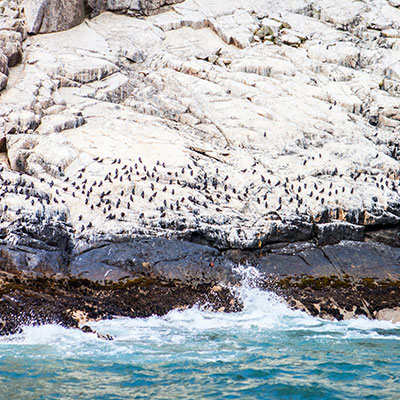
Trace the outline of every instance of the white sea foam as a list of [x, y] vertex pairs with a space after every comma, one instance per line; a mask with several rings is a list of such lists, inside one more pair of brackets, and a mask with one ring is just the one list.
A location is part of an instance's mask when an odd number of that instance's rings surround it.
[[[155, 348], [168, 344], [172, 346], [187, 343], [205, 335], [223, 335], [227, 341], [230, 334], [238, 334], [242, 336], [267, 335], [298, 331], [311, 337], [343, 339], [391, 339], [400, 340], [400, 323], [393, 324], [389, 321], [370, 320], [364, 317], [345, 321], [328, 321], [312, 317], [302, 311], [290, 309], [276, 294], [258, 289], [256, 285], [260, 275], [253, 267], [237, 267], [236, 271], [242, 275], [243, 281], [240, 287], [232, 289], [244, 304], [243, 311], [236, 313], [218, 313], [204, 310], [197, 306], [186, 310], [173, 310], [163, 317], [154, 316], [147, 318], [130, 319], [126, 318], [118, 318], [90, 323], [91, 327], [98, 332], [114, 336], [114, 343], [127, 343], [145, 344], [152, 343]], [[54, 325], [35, 327], [26, 327], [21, 334], [0, 339], [0, 344], [5, 343], [28, 345], [56, 345], [63, 354], [90, 351], [101, 342], [104, 352], [104, 347], [108, 343], [108, 351], [112, 351], [113, 342], [106, 342], [99, 339], [93, 334], [85, 334], [78, 330], [72, 329], [67, 329]], [[128, 347], [124, 350], [129, 352], [134, 350]]]
[[[384, 339], [389, 337], [376, 332], [390, 330], [400, 334], [400, 323], [393, 324], [389, 321], [370, 320], [364, 317], [345, 321], [329, 321], [313, 317], [299, 310], [291, 310], [280, 297], [271, 292], [261, 290], [255, 286], [261, 277], [255, 268], [242, 266], [235, 269], [243, 278], [241, 286], [233, 289], [235, 293], [243, 303], [243, 311], [236, 313], [217, 313], [203, 310], [197, 307], [186, 310], [174, 310], [163, 317], [151, 317], [143, 319], [125, 319], [102, 321], [91, 324], [94, 329], [114, 334], [118, 338], [123, 340], [136, 339], [150, 339], [156, 342], [164, 341], [166, 337], [173, 342], [179, 343], [187, 339], [188, 334], [200, 335], [209, 332], [215, 332], [228, 331], [254, 334], [256, 332], [267, 332], [308, 331], [313, 334], [334, 333], [336, 338], [353, 338], [368, 337], [372, 339], [379, 338]], [[400, 340], [400, 336], [389, 336]], [[161, 339], [159, 333], [164, 333]]]

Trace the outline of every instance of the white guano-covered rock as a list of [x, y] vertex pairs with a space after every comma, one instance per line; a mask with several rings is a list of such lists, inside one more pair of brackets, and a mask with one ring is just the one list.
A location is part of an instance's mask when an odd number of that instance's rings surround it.
[[[5, 226], [20, 217], [22, 211], [40, 207], [40, 215], [63, 219], [71, 224], [83, 248], [95, 235], [106, 238], [144, 234], [189, 239], [225, 248], [234, 247], [257, 248], [280, 241], [317, 240], [315, 224], [332, 224], [340, 238], [362, 240], [365, 225], [397, 225], [400, 221], [399, 74], [397, 66], [400, 52], [393, 46], [394, 32], [381, 33], [371, 23], [371, 15], [379, 9], [383, 0], [340, 2], [293, 0], [283, 4], [267, 0], [229, 2], [187, 0], [170, 8], [168, 13], [139, 18], [105, 12], [66, 32], [31, 37], [24, 54], [24, 65], [10, 69], [9, 86], [0, 96], [0, 124], [5, 127], [8, 155], [12, 169], [28, 176], [38, 194], [4, 191], [5, 204], [12, 202], [11, 211], [2, 209], [0, 223]], [[385, 7], [379, 26], [390, 25], [390, 30], [398, 30], [397, 8], [384, 3], [394, 10], [392, 17]]]

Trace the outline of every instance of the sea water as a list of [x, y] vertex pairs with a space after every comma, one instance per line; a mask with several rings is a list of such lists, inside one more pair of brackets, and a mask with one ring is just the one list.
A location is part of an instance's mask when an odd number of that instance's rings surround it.
[[389, 321], [373, 321], [363, 318], [338, 322], [331, 322], [309, 316], [305, 312], [291, 310], [274, 294], [257, 289], [249, 277], [254, 275], [254, 270], [243, 269], [244, 283], [236, 292], [243, 302], [244, 310], [238, 313], [215, 313], [195, 307], [182, 311], [172, 311], [165, 316], [140, 319], [118, 318], [89, 324], [95, 331], [115, 337], [113, 341], [100, 340], [96, 335], [52, 325], [25, 328], [21, 334], [0, 338], [0, 399], [400, 399], [400, 324], [394, 324]]

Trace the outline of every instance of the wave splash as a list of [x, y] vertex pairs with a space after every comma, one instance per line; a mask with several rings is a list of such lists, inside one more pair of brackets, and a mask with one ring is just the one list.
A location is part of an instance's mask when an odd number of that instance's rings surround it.
[[[159, 345], [170, 343], [182, 343], [201, 338], [202, 335], [222, 335], [228, 337], [234, 332], [242, 337], [248, 335], [252, 337], [271, 335], [277, 335], [296, 331], [311, 338], [343, 340], [348, 339], [387, 339], [400, 340], [400, 323], [395, 324], [389, 321], [370, 320], [364, 317], [345, 321], [328, 321], [313, 317], [302, 311], [290, 309], [284, 301], [274, 293], [262, 290], [257, 287], [257, 283], [261, 276], [255, 268], [250, 266], [237, 266], [234, 271], [242, 277], [241, 286], [232, 288], [234, 293], [243, 304], [243, 310], [236, 313], [221, 313], [205, 310], [198, 306], [185, 310], [174, 310], [162, 317], [155, 316], [135, 319], [119, 318], [94, 322], [89, 324], [96, 332], [113, 335], [116, 342], [152, 343]], [[77, 330], [69, 329], [54, 325], [44, 325], [33, 327], [26, 327], [21, 334], [0, 338], [0, 344], [39, 345], [55, 345], [65, 353], [85, 351], [85, 346], [101, 342], [95, 335], [85, 334]]]
[[207, 398], [237, 398], [244, 399], [265, 398], [266, 391], [270, 399], [304, 398], [316, 400], [322, 399], [397, 398], [400, 386], [399, 351], [400, 325], [385, 321], [372, 321], [365, 318], [336, 322], [327, 321], [312, 317], [301, 311], [291, 309], [277, 295], [257, 288], [258, 273], [252, 267], [239, 267], [238, 271], [243, 278], [241, 287], [231, 288], [244, 305], [243, 311], [235, 313], [219, 313], [196, 307], [184, 310], [175, 310], [162, 317], [155, 316], [141, 319], [118, 318], [91, 323], [91, 327], [99, 333], [113, 335], [114, 341], [101, 340], [94, 334], [52, 325], [25, 328], [22, 334], [0, 338], [0, 398], [6, 398], [9, 394], [18, 392], [18, 398], [32, 398], [32, 387], [38, 388], [41, 398], [56, 398], [75, 399], [90, 394], [95, 398], [146, 398], [169, 400], [180, 398], [202, 399]]

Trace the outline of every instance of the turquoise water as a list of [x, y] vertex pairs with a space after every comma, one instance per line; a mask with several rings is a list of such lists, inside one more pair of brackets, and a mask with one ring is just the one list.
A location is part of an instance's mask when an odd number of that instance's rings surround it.
[[99, 332], [114, 335], [115, 341], [100, 340], [95, 335], [51, 325], [25, 328], [22, 334], [0, 339], [0, 399], [400, 399], [400, 324], [362, 319], [338, 322], [331, 322], [311, 317], [302, 312], [290, 310], [274, 295], [244, 285], [238, 292], [245, 304], [244, 311], [234, 314], [213, 313], [195, 308], [188, 310], [170, 312], [167, 316], [142, 319], [117, 319], [92, 323], [91, 327]]

